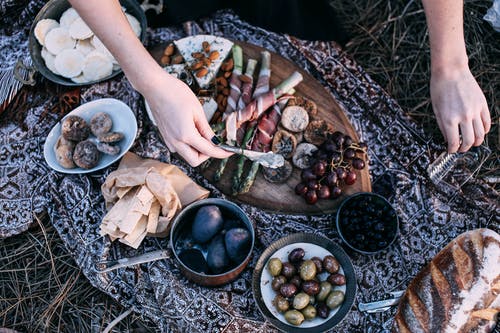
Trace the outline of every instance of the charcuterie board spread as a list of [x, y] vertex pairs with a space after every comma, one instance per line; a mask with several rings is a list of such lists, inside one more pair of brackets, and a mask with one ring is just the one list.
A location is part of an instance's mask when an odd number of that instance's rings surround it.
[[[236, 155], [226, 160], [213, 159], [201, 166], [202, 174], [222, 191], [237, 201], [250, 204], [267, 210], [288, 213], [319, 214], [334, 212], [339, 203], [347, 196], [354, 193], [372, 191], [368, 169], [367, 145], [361, 142], [341, 107], [330, 93], [315, 79], [295, 64], [279, 55], [254, 45], [238, 41], [233, 43], [224, 38], [206, 35], [197, 35], [155, 47], [151, 52], [165, 70], [188, 84], [198, 96], [213, 130], [224, 143], [255, 151], [268, 152], [284, 155], [285, 165], [274, 169], [266, 168]], [[148, 106], [148, 112], [154, 123], [154, 118]]]

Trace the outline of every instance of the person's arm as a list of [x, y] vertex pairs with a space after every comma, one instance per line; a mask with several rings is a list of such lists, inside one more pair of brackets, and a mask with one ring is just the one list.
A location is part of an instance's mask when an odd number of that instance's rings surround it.
[[158, 65], [135, 35], [121, 9], [119, 1], [81, 0], [68, 0], [71, 4], [118, 61], [129, 81], [146, 99], [152, 110], [160, 132], [168, 148], [173, 152], [178, 152], [190, 165], [197, 166], [209, 157], [227, 158], [230, 154], [213, 145], [210, 140], [214, 135], [206, 119], [199, 101], [187, 85], [168, 74]]
[[430, 89], [433, 109], [440, 129], [445, 139], [448, 143], [448, 152], [467, 151], [472, 145], [477, 146], [483, 142], [485, 134], [490, 130], [491, 122], [487, 103], [483, 93], [469, 69], [463, 30], [463, 0], [422, 0], [429, 30], [431, 53], [431, 74]]

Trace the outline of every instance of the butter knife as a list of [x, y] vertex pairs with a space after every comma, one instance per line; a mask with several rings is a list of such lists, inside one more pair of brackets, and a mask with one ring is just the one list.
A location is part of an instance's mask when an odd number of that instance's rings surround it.
[[109, 260], [101, 261], [96, 264], [96, 271], [100, 273], [105, 273], [121, 268], [135, 265], [154, 261], [158, 260], [167, 259], [171, 257], [168, 250], [158, 250], [156, 251], [148, 252], [134, 257], [117, 259], [118, 260]]
[[271, 152], [267, 152], [267, 153], [248, 150], [238, 147], [232, 146], [225, 144], [219, 144], [218, 146], [224, 150], [246, 156], [250, 160], [258, 163], [265, 167], [272, 168], [277, 168], [283, 166], [285, 161], [282, 155]]
[[398, 304], [401, 297], [404, 293], [406, 291], [394, 291], [396, 292], [391, 292], [392, 298], [383, 300], [365, 303], [359, 303], [358, 306], [359, 311], [364, 312], [370, 313], [379, 312], [385, 311], [390, 309], [391, 306]]

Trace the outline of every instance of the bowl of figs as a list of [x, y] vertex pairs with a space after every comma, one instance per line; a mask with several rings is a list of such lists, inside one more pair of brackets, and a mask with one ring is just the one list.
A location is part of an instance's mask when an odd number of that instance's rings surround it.
[[174, 255], [179, 265], [181, 272], [190, 280], [203, 286], [217, 286], [225, 284], [235, 279], [247, 265], [250, 259], [254, 245], [255, 235], [252, 223], [240, 207], [229, 201], [217, 198], [208, 198], [194, 203], [184, 208], [174, 220], [170, 235], [170, 240]]
[[336, 217], [336, 228], [343, 242], [351, 249], [363, 254], [374, 254], [388, 248], [396, 240], [399, 229], [399, 219], [393, 206], [382, 196], [375, 193], [367, 192], [359, 192], [345, 199], [341, 204], [338, 209]]
[[340, 323], [347, 314], [352, 306], [356, 293], [356, 282], [354, 268], [349, 258], [342, 248], [332, 241], [320, 235], [307, 233], [299, 233], [290, 235], [278, 240], [272, 244], [263, 252], [256, 265], [253, 276], [253, 293], [258, 307], [264, 316], [276, 327], [285, 332], [302, 332], [312, 333], [328, 331]]

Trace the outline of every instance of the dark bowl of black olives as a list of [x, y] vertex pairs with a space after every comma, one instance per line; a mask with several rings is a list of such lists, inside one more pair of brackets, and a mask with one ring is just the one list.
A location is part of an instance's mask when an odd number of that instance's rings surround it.
[[249, 262], [253, 250], [255, 235], [252, 223], [240, 207], [229, 201], [216, 198], [211, 198], [198, 201], [184, 208], [174, 221], [171, 229], [170, 240], [174, 255], [178, 262], [181, 272], [190, 280], [201, 285], [210, 286], [222, 285], [235, 279], [243, 270]]
[[345, 199], [341, 204], [338, 209], [336, 217], [336, 226], [340, 236], [344, 243], [350, 248], [363, 254], [373, 254], [388, 248], [396, 240], [399, 229], [399, 219], [393, 206], [383, 197], [377, 194], [368, 192], [359, 192]]

